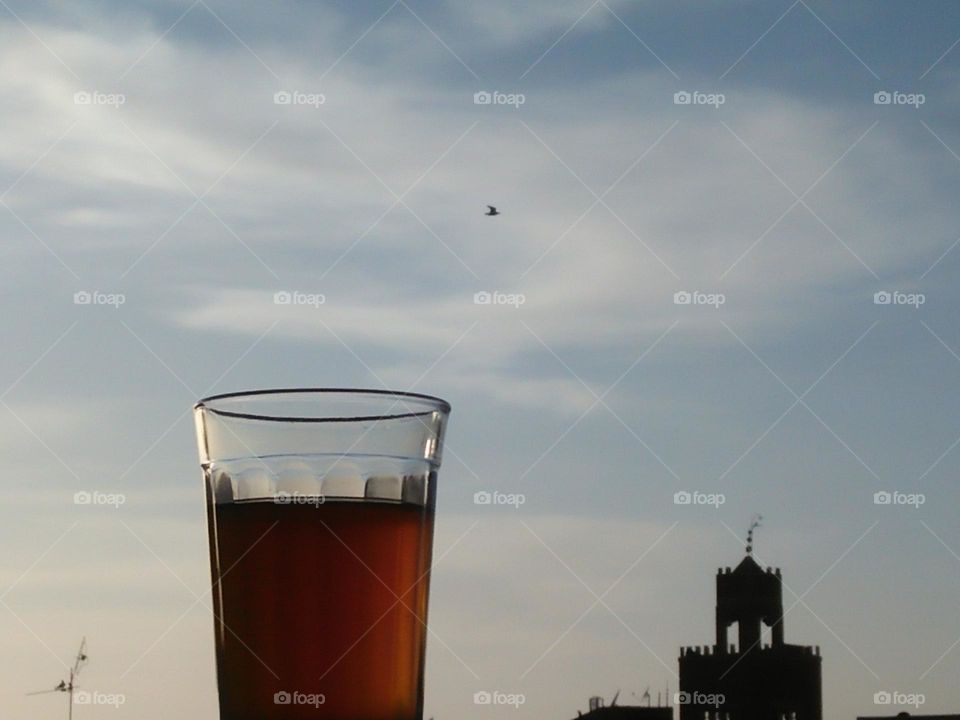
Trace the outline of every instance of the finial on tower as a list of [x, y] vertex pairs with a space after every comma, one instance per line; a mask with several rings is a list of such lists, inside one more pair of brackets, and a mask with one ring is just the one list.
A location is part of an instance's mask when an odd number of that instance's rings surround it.
[[754, 532], [757, 528], [761, 527], [762, 515], [756, 514], [752, 520], [747, 535], [747, 540], [746, 551], [747, 555], [752, 555], [754, 540]]

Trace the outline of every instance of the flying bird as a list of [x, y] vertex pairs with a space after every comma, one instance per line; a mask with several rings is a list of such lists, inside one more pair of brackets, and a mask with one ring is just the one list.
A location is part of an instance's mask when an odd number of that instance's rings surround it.
[[484, 214], [487, 216], [496, 216], [500, 214], [496, 207], [491, 205], [487, 205], [488, 211]]

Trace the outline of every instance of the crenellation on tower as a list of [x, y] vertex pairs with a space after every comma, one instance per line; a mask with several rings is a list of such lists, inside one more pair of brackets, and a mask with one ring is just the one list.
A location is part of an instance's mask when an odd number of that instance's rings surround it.
[[[680, 705], [680, 720], [703, 720], [705, 714], [722, 716], [727, 720], [777, 720], [788, 717], [798, 720], [822, 720], [821, 660], [819, 647], [792, 645], [785, 642], [784, 636], [781, 569], [771, 567], [761, 568], [752, 555], [753, 532], [759, 525], [759, 519], [755, 519], [750, 531], [746, 556], [735, 569], [718, 568], [716, 579], [716, 640], [713, 646], [680, 648], [680, 691], [688, 698], [723, 698], [723, 707], [703, 706], [690, 702]], [[737, 644], [729, 643], [728, 632], [733, 624], [737, 625]], [[762, 643], [764, 627], [769, 629], [770, 643]]]

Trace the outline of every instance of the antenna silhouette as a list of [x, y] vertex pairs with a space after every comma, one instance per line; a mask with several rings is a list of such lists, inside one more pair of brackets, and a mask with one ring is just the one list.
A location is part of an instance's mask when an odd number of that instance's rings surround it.
[[757, 514], [754, 517], [748, 530], [747, 537], [746, 553], [752, 556], [754, 541], [754, 533], [757, 528], [761, 527], [762, 515]]
[[69, 671], [69, 681], [61, 680], [59, 684], [52, 689], [28, 693], [26, 694], [29, 696], [53, 693], [58, 692], [63, 692], [68, 694], [68, 720], [72, 720], [72, 715], [73, 699], [75, 687], [75, 681], [82, 668], [86, 663], [88, 659], [86, 648], [86, 640], [84, 636], [81, 642], [80, 647], [77, 653], [74, 664]]

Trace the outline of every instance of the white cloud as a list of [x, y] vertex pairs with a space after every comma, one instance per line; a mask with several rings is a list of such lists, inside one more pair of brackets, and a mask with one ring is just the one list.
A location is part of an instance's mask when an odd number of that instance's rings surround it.
[[[502, 381], [512, 401], [538, 405], [549, 397], [562, 412], [580, 405], [582, 388], [573, 380], [556, 394], [548, 383], [534, 387], [510, 371], [522, 353], [544, 350], [523, 323], [560, 354], [569, 343], [592, 348], [646, 346], [677, 319], [704, 344], [735, 342], [717, 321], [719, 317], [744, 333], [787, 333], [821, 316], [829, 299], [824, 288], [871, 285], [871, 268], [883, 277], [933, 252], [946, 217], [943, 212], [911, 221], [930, 228], [909, 245], [901, 242], [900, 219], [882, 208], [879, 215], [857, 202], [867, 192], [911, 193], [920, 197], [941, 193], [934, 180], [913, 180], [909, 189], [883, 170], [890, 158], [920, 170], [910, 148], [881, 127], [873, 130], [822, 181], [806, 200], [828, 228], [800, 204], [769, 230], [796, 199], [713, 116], [676, 116], [671, 107], [613, 108], [598, 118], [588, 114], [591, 98], [611, 93], [606, 86], [583, 92], [569, 120], [534, 112], [520, 118], [600, 193], [679, 118], [680, 122], [604, 200], [627, 227], [600, 204], [580, 219], [595, 199], [529, 131], [511, 120], [484, 121], [406, 200], [439, 236], [437, 240], [402, 207], [395, 208], [374, 231], [349, 249], [367, 225], [349, 216], [377, 216], [368, 199], [383, 191], [362, 165], [336, 144], [327, 148], [340, 179], [329, 184], [337, 199], [324, 215], [325, 258], [344, 258], [331, 274], [322, 260], [315, 271], [301, 274], [302, 291], [325, 292], [329, 302], [319, 310], [273, 306], [270, 291], [224, 286], [190, 296], [169, 315], [182, 328], [256, 335], [276, 320], [276, 336], [354, 347], [401, 348], [417, 337], [417, 349], [438, 355], [451, 346], [474, 321], [481, 324], [461, 341], [457, 367], [477, 374], [461, 383]], [[724, 122], [799, 194], [832, 166], [871, 124], [846, 116], [842, 109], [795, 102], [773, 94], [742, 94]], [[362, 117], [351, 125], [329, 119], [374, 169], [391, 165], [378, 155], [392, 155], [377, 144], [434, 144], [423, 136], [437, 125], [424, 109], [401, 105], [392, 114], [399, 123], [375, 132]], [[720, 310], [675, 306], [675, 291], [722, 292], [727, 300]], [[523, 294], [527, 301], [519, 308], [472, 306], [472, 293], [480, 289]], [[669, 98], [669, 87], [642, 75], [629, 85], [631, 95]], [[474, 115], [470, 107], [440, 114], [445, 137], [456, 137], [450, 126], [467, 127]], [[375, 250], [391, 253], [394, 272], [362, 263]], [[504, 216], [491, 220], [480, 213], [488, 197], [498, 201]], [[419, 114], [423, 130], [401, 141]], [[270, 214], [270, 198], [251, 212]], [[422, 278], [413, 292], [406, 273]], [[325, 130], [313, 128], [322, 143], [330, 142]], [[396, 359], [373, 368], [384, 375]], [[274, 156], [277, 174], [288, 160]], [[365, 133], [380, 140], [364, 144]], [[425, 164], [411, 162], [409, 174]], [[369, 96], [357, 85], [356, 98]]]
[[[437, 360], [428, 389], [463, 397], [452, 429], [455, 450], [487, 476], [517, 484], [519, 474], [657, 337], [677, 320], [637, 398], [631, 391], [610, 400], [683, 477], [715, 477], [711, 472], [727, 452], [733, 461], [791, 401], [718, 322], [720, 317], [748, 339], [800, 349], [787, 362], [811, 382], [848, 345], [838, 328], [868, 309], [876, 280], [839, 242], [846, 242], [883, 279], [915, 277], [955, 240], [953, 159], [921, 128], [910, 134], [884, 118], [805, 198], [829, 230], [800, 205], [721, 278], [795, 199], [719, 122], [723, 120], [797, 193], [805, 191], [877, 119], [868, 94], [819, 100], [787, 89], [733, 84], [722, 110], [674, 106], [676, 87], [653, 61], [649, 72], [628, 65], [571, 74], [568, 82], [538, 85], [558, 71], [551, 56], [524, 86], [528, 102], [519, 110], [473, 104], [476, 81], [400, 6], [320, 83], [320, 76], [366, 27], [324, 4], [282, 14], [241, 6], [223, 14], [281, 78], [275, 78], [199, 5], [123, 79], [119, 77], [167, 27], [130, 10], [116, 17], [85, 10], [84, 32], [56, 19], [27, 18], [35, 32], [81, 76], [77, 80], [13, 19], [0, 19], [1, 190], [40, 160], [4, 200], [83, 275], [83, 287], [115, 287], [131, 298], [122, 316], [159, 357], [139, 345], [111, 316], [83, 314], [75, 336], [44, 360], [9, 400], [56, 452], [101, 490], [129, 488], [131, 525], [196, 589], [207, 582], [202, 510], [188, 417], [160, 436], [190, 403], [160, 361], [199, 389], [229, 368], [224, 384], [351, 378], [359, 363], [341, 346], [342, 339], [386, 384], [405, 388]], [[431, 622], [485, 682], [511, 690], [517, 676], [582, 613], [591, 595], [514, 520], [487, 518], [437, 569]], [[50, 555], [18, 590], [26, 621], [65, 654], [83, 627], [108, 657], [101, 679], [119, 674], [178, 618], [186, 591], [104, 511], [88, 517], [69, 553]], [[666, 473], [601, 409], [614, 434], [597, 424], [571, 432], [550, 464], [548, 482], [529, 491], [566, 515], [521, 515], [599, 593], [631, 562], [664, 522], [646, 506], [630, 507], [631, 519], [597, 519], [621, 510], [636, 486]], [[611, 604], [672, 667], [677, 646], [711, 639], [711, 549], [719, 528], [676, 537], [669, 553], [652, 555], [610, 595]], [[549, 653], [526, 685], [537, 717], [569, 717], [592, 693], [654, 685], [668, 673], [617, 620], [598, 607]], [[73, 478], [10, 416], [2, 419], [7, 472], [3, 528], [15, 552], [0, 573], [12, 581], [71, 522]], [[530, 63], [590, 5], [579, 3], [451, 4], [435, 27], [463, 58], [484, 68], [529, 56]], [[215, 711], [209, 615], [195, 610], [147, 655], [129, 685], [131, 716], [206, 717]], [[37, 327], [67, 327], [70, 299], [55, 300], [65, 275], [27, 231], [0, 207], [5, 253], [36, 264], [5, 263], [11, 295], [3, 361], [11, 382], [44, 350]], [[768, 479], [763, 500], [778, 501], [788, 484], [803, 496], [843, 492], [862, 469], [814, 418], [798, 413], [824, 441], [780, 427], [762, 441], [748, 479]], [[889, 644], [873, 631], [878, 617], [902, 618], [902, 598], [874, 608], [839, 610], [837, 630], [854, 647], [886, 652], [893, 672], [934, 660], [931, 641], [916, 650]], [[429, 701], [441, 718], [473, 709], [464, 692], [481, 688], [436, 641], [430, 648]], [[51, 660], [37, 638], [0, 610], [12, 639], [4, 676], [10, 687], [30, 689]], [[810, 538], [811, 511], [780, 519], [811, 583], [852, 539], [817, 545], [828, 532]], [[840, 380], [811, 402], [855, 450], [884, 437], [850, 437], [873, 405], [846, 404]], [[816, 609], [832, 624], [844, 592], [884, 599], [882, 573], [835, 577], [818, 588]], [[836, 643], [827, 654], [829, 704], [849, 716], [863, 707], [845, 689], [859, 665]], [[595, 32], [597, 44], [623, 40], [643, 51], [602, 7], [596, 7], [564, 42]], [[865, 373], [888, 388], [905, 379], [889, 369], [916, 356], [898, 354], [897, 326], [877, 341], [886, 356]], [[615, 181], [675, 120], [680, 122], [604, 199], [629, 230], [592, 196], [520, 121], [544, 141], [598, 194]], [[479, 122], [404, 200], [429, 229], [401, 205], [343, 254], [474, 122]], [[325, 93], [321, 109], [273, 104], [273, 92], [283, 89]], [[282, 289], [325, 294], [321, 308], [276, 306], [272, 294]], [[722, 308], [676, 307], [676, 290], [725, 293]], [[88, 90], [125, 93], [121, 108], [75, 105], [73, 93]], [[521, 308], [473, 305], [473, 293], [483, 290], [525, 294]], [[813, 528], [846, 526], [848, 501], [816, 509]], [[232, 229], [228, 231], [201, 206], [165, 235], [194, 199], [229, 170], [206, 200]], [[798, 641], [833, 638], [813, 617], [791, 615]], [[438, 551], [473, 517], [444, 516]], [[903, 406], [899, 422], [931, 423], [931, 408]], [[32, 717], [60, 716], [21, 697], [12, 710]], [[930, 600], [928, 617], [949, 628], [954, 614]], [[851, 374], [876, 350], [864, 345], [841, 370]], [[751, 364], [735, 383], [712, 365]], [[586, 379], [588, 390], [529, 331], [533, 331]], [[444, 476], [470, 483], [450, 452]], [[684, 84], [708, 90], [711, 80], [684, 73]], [[280, 277], [275, 279], [231, 234], [231, 230]], [[732, 401], [756, 372], [755, 394]], [[890, 453], [906, 455], [903, 437], [890, 437]], [[249, 344], [276, 321], [270, 336], [244, 356]], [[94, 387], [105, 395], [94, 403], [77, 398]], [[122, 284], [117, 278], [157, 241]], [[502, 217], [482, 215], [487, 203], [500, 206]]]

